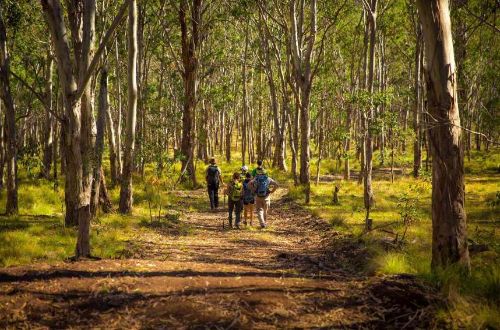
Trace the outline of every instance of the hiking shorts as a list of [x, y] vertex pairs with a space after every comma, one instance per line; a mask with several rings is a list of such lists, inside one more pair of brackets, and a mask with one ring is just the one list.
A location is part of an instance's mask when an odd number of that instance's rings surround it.
[[255, 204], [255, 199], [250, 200], [252, 201], [247, 201], [243, 200], [243, 203], [244, 205]]

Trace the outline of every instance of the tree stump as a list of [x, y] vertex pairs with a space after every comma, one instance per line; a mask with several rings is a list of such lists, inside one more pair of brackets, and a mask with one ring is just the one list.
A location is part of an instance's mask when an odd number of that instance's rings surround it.
[[337, 184], [334, 189], [333, 196], [333, 200], [332, 200], [334, 205], [339, 205], [338, 192], [339, 194], [340, 188]]

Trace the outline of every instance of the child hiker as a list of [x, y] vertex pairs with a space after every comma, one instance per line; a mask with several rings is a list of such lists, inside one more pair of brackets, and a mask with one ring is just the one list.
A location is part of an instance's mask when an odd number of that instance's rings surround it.
[[[239, 229], [240, 219], [242, 208], [242, 185], [240, 181], [240, 172], [235, 172], [232, 177], [232, 179], [227, 188], [226, 192], [228, 196], [229, 227]], [[233, 216], [233, 210], [235, 214], [235, 227], [233, 227], [233, 220], [232, 222]]]
[[243, 165], [240, 170], [241, 170], [240, 177], [241, 175], [241, 180], [245, 180], [246, 176], [246, 175], [249, 171], [248, 166], [244, 165]]
[[245, 176], [245, 180], [243, 182], [243, 196], [244, 222], [245, 226], [247, 225], [247, 221], [249, 214], [250, 216], [250, 225], [252, 226], [254, 216], [254, 212], [255, 196], [250, 186], [250, 183], [252, 179], [252, 177], [251, 173], [247, 172]]

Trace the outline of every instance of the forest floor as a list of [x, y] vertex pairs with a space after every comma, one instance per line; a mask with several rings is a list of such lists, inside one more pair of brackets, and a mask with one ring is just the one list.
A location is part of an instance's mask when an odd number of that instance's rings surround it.
[[39, 263], [0, 269], [0, 328], [215, 328], [232, 329], [307, 328], [428, 328], [434, 326], [434, 316], [441, 302], [438, 294], [410, 275], [381, 276], [369, 275], [360, 269], [370, 256], [354, 238], [343, 236], [324, 221], [314, 216], [287, 198], [284, 191], [278, 191], [272, 203], [268, 228], [260, 231], [256, 217], [252, 226], [237, 230], [222, 229], [222, 223], [227, 217], [226, 212], [209, 212], [200, 203], [204, 198], [205, 191], [179, 192], [180, 201], [184, 207], [179, 219], [174, 221], [155, 221], [149, 224], [151, 230], [137, 232], [120, 259], [89, 260], [76, 262]]

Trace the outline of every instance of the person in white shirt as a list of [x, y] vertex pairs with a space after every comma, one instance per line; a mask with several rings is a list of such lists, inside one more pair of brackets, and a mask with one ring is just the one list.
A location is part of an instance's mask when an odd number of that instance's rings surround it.
[[274, 180], [268, 176], [266, 172], [262, 172], [264, 173], [257, 174], [254, 179], [250, 183], [251, 188], [255, 194], [255, 207], [257, 211], [257, 215], [261, 228], [267, 227], [267, 214], [270, 207], [270, 195], [275, 192], [278, 187], [278, 183]]

